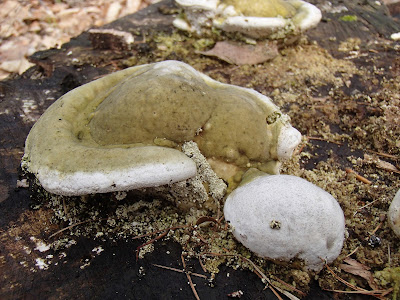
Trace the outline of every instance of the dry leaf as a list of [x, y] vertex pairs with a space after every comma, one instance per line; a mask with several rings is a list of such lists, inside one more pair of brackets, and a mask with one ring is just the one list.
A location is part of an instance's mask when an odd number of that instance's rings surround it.
[[398, 173], [400, 174], [400, 170], [397, 167], [390, 163], [382, 160], [379, 158], [378, 157], [367, 154], [364, 154], [364, 161], [371, 164], [372, 163], [374, 163], [375, 164], [377, 168], [383, 169], [391, 172]]
[[122, 6], [121, 4], [117, 2], [113, 2], [109, 7], [107, 11], [106, 18], [105, 17], [106, 23], [107, 23], [111, 22], [118, 18], [119, 15], [122, 8]]
[[370, 287], [374, 290], [378, 290], [379, 288], [375, 282], [371, 272], [369, 270], [370, 268], [366, 266], [351, 258], [347, 258], [343, 261], [348, 264], [341, 264], [340, 267], [342, 270], [348, 273], [364, 278], [368, 283]]
[[16, 73], [21, 74], [31, 67], [35, 65], [31, 63], [26, 59], [24, 58], [20, 59], [2, 62], [0, 65], [0, 69], [3, 71], [10, 73]]
[[197, 52], [207, 56], [213, 56], [218, 58], [231, 64], [241, 65], [248, 64], [256, 64], [271, 60], [278, 55], [278, 51], [277, 46], [273, 43], [259, 43], [255, 45], [246, 45], [238, 44], [231, 42], [222, 41], [215, 44], [214, 48], [208, 51], [204, 52]]
[[140, 0], [127, 0], [125, 10], [128, 14], [136, 12], [138, 9], [139, 11], [140, 6], [142, 3], [142, 1]]
[[399, 169], [398, 169], [392, 164], [388, 162], [380, 160], [378, 160], [376, 164], [377, 167], [389, 171], [397, 173], [400, 173]]

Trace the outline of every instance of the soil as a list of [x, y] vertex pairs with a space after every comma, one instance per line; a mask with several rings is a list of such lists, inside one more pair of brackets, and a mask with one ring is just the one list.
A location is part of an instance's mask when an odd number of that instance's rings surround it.
[[4, 0], [0, 4], [0, 81], [13, 73], [21, 74], [34, 65], [28, 61], [27, 57], [40, 50], [45, 50], [51, 48], [59, 48], [62, 44], [67, 42], [73, 37], [93, 27], [98, 27], [139, 10], [156, 1], [128, 0], [91, 0], [85, 1], [67, 0], [61, 1], [43, 0]]

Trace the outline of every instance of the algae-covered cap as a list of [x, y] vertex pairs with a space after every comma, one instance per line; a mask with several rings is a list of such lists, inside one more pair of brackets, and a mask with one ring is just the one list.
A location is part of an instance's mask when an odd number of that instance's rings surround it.
[[195, 163], [183, 153], [175, 149], [150, 145], [104, 145], [83, 134], [93, 116], [93, 108], [113, 91], [120, 82], [143, 71], [147, 67], [136, 67], [117, 72], [79, 87], [67, 93], [50, 106], [33, 127], [26, 140], [25, 151], [23, 163], [30, 172], [34, 173], [42, 186], [51, 193], [70, 196], [130, 190], [143, 187], [163, 185], [183, 180], [195, 176], [196, 172]]
[[[27, 138], [23, 162], [28, 171], [34, 174], [45, 189], [50, 192], [63, 195], [79, 195], [129, 190], [163, 185], [184, 180], [196, 175], [196, 164], [181, 151], [182, 145], [190, 140], [196, 142], [204, 156], [243, 168], [254, 167], [276, 173], [279, 160], [287, 158], [300, 141], [300, 133], [289, 124], [289, 119], [266, 97], [252, 90], [218, 82], [199, 72], [188, 65], [177, 61], [165, 61], [158, 63], [134, 67], [114, 73], [72, 90], [52, 104], [33, 127]], [[292, 138], [284, 139], [285, 135], [297, 137], [297, 144]]]

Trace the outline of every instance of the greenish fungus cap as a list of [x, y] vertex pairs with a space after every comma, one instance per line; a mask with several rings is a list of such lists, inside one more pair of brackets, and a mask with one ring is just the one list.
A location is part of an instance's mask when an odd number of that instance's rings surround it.
[[240, 33], [246, 36], [257, 39], [281, 39], [288, 36], [297, 35], [317, 25], [321, 19], [321, 12], [318, 8], [311, 4], [301, 0], [290, 0], [286, 1], [280, 0], [175, 0], [178, 6], [182, 7], [185, 13], [183, 17], [179, 16], [174, 22], [175, 26], [180, 29], [195, 32], [200, 35], [209, 28], [215, 27], [227, 32]]
[[196, 175], [196, 164], [181, 151], [181, 146], [188, 141], [196, 142], [202, 154], [206, 157], [242, 168], [255, 167], [271, 173], [277, 173], [280, 159], [289, 158], [300, 140], [300, 133], [289, 124], [289, 119], [266, 97], [252, 90], [220, 83], [195, 70], [186, 64], [175, 61], [167, 61], [134, 67], [111, 74], [73, 90], [59, 99], [46, 111], [32, 129], [27, 138], [23, 162], [29, 171], [35, 174], [43, 187], [50, 192], [63, 195], [78, 195], [130, 190], [145, 187], [158, 186], [184, 180]]
[[253, 0], [249, 1], [237, 0], [222, 0], [221, 3], [227, 5], [232, 5], [238, 13], [245, 16], [264, 17], [275, 17], [280, 16], [286, 18], [292, 17], [296, 14], [296, 9], [286, 1], [276, 0]]

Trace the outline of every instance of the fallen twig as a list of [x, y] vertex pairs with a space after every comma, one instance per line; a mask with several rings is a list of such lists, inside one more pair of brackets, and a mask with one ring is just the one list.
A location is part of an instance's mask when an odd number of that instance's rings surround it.
[[324, 265], [327, 269], [336, 279], [354, 290], [361, 291], [367, 291], [367, 290], [360, 288], [354, 285], [349, 283], [345, 280], [340, 277], [326, 264]]
[[355, 253], [359, 248], [359, 247], [358, 245], [355, 249], [345, 256], [348, 257], [349, 257]]
[[198, 239], [201, 239], [199, 240], [205, 244], [208, 244], [208, 241], [200, 234], [198, 232], [196, 236]]
[[342, 143], [328, 140], [320, 137], [317, 137], [307, 136], [307, 139], [310, 140], [315, 140], [322, 141], [335, 144], [339, 145], [343, 145]]
[[[262, 270], [249, 259], [241, 255], [237, 254], [226, 254], [207, 252], [209, 253], [203, 253], [200, 255], [217, 256], [237, 257], [251, 264], [254, 269], [254, 273], [261, 278], [263, 283], [266, 284], [266, 288], [270, 288], [271, 290], [279, 300], [282, 300], [282, 297], [275, 291], [277, 290], [281, 293], [287, 297], [292, 300], [298, 300], [300, 299], [289, 292], [273, 285], [271, 281], [262, 271]], [[301, 292], [302, 296], [303, 295], [305, 294]]]
[[[166, 266], [155, 264], [151, 264], [154, 266], [160, 268], [169, 270], [181, 273], [185, 273], [188, 271], [184, 270], [178, 269]], [[191, 275], [199, 277], [206, 279], [208, 279], [209, 278], [205, 275], [200, 274], [196, 273], [190, 273]]]
[[304, 142], [301, 146], [296, 148], [293, 155], [295, 156], [300, 154], [300, 152], [301, 154], [307, 144], [307, 140], [306, 142]]
[[206, 216], [204, 216], [197, 219], [196, 224], [197, 226], [202, 224], [206, 222], [212, 222], [218, 225], [220, 225], [220, 224], [219, 220], [212, 217]]
[[363, 206], [358, 208], [353, 215], [354, 217], [359, 211], [360, 210], [371, 205], [380, 199], [375, 199], [374, 201], [370, 202]]
[[[326, 291], [339, 293], [354, 294], [360, 294], [373, 296], [379, 299], [385, 299], [381, 297], [383, 297], [393, 291], [393, 288], [389, 288], [391, 289], [384, 290], [380, 290], [364, 291], [363, 292], [359, 291], [351, 291], [337, 290], [333, 290], [325, 289]], [[380, 295], [377, 295], [378, 294]]]
[[[348, 282], [339, 276], [326, 264], [325, 265], [326, 269], [339, 281], [346, 285], [348, 287], [354, 290], [355, 291], [350, 291], [350, 293], [357, 293], [366, 295], [370, 295], [379, 299], [383, 299], [384, 295], [386, 295], [392, 291], [387, 290], [381, 291], [383, 290], [367, 290], [356, 286]], [[335, 292], [345, 293], [349, 293], [349, 291], [336, 291], [335, 289]], [[329, 291], [334, 291], [332, 290], [326, 290]]]
[[167, 228], [158, 230], [145, 234], [138, 236], [133, 237], [132, 239], [138, 239], [149, 236], [162, 232], [168, 230], [174, 230], [178, 229], [185, 228], [192, 226], [193, 225], [176, 225], [178, 226], [174, 226]]
[[102, 219], [98, 219], [92, 220], [93, 219], [78, 222], [78, 223], [73, 224], [66, 227], [54, 233], [47, 238], [50, 239], [55, 236], [67, 230], [79, 225], [96, 221], [101, 221], [109, 219], [107, 218], [100, 218]]
[[355, 174], [356, 179], [366, 184], [372, 184], [372, 181], [368, 180], [368, 179], [360, 175], [350, 168], [345, 168], [346, 173], [351, 174], [349, 173]]
[[[191, 278], [190, 274], [187, 272], [185, 272], [186, 275], [188, 279], [189, 283], [194, 295], [197, 300], [201, 300], [200, 299], [198, 295], [194, 285]], [[184, 269], [186, 270], [186, 265], [183, 255], [181, 255], [181, 258]]]
[[169, 230], [170, 229], [166, 230], [163, 233], [147, 242], [143, 244], [138, 246], [136, 250], [136, 261], [138, 261], [139, 257], [139, 253], [140, 249], [148, 245], [153, 243], [159, 239], [160, 239], [168, 234]]
[[340, 265], [341, 270], [342, 270], [353, 275], [359, 276], [367, 281], [369, 285], [372, 290], [378, 290], [379, 288], [374, 279], [369, 267], [360, 263], [356, 260], [348, 257], [342, 261], [345, 263], [341, 264]]
[[296, 292], [304, 297], [307, 295], [293, 286], [280, 279], [275, 277], [275, 281], [276, 280], [282, 284], [284, 285], [291, 290]]
[[370, 235], [374, 235], [382, 226], [384, 223], [386, 219], [386, 215], [383, 215], [383, 213], [380, 217], [380, 222], [370, 234]]
[[367, 150], [367, 152], [373, 153], [379, 156], [381, 156], [393, 159], [399, 159], [400, 157], [395, 155], [385, 154], [387, 153], [378, 152], [371, 150]]
[[207, 270], [204, 265], [202, 261], [200, 256], [198, 257], [199, 263], [204, 272], [207, 272]]

